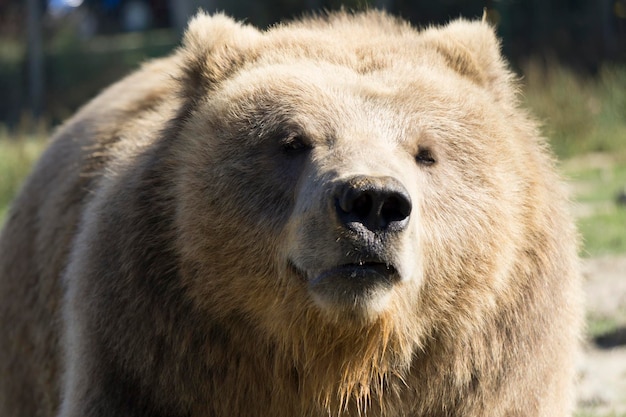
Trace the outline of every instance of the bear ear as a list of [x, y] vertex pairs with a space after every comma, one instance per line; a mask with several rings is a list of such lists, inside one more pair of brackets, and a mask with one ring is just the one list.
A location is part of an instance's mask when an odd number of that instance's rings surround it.
[[501, 55], [499, 42], [492, 27], [484, 21], [470, 21], [459, 19], [441, 28], [430, 28], [423, 32], [423, 38], [427, 44], [435, 49], [452, 69], [494, 93], [497, 98], [508, 98], [513, 77]]
[[208, 15], [201, 11], [190, 20], [184, 36], [181, 51], [182, 55], [183, 91], [183, 97], [190, 98], [207, 91], [210, 86], [226, 78], [246, 61], [253, 59], [256, 55], [255, 46], [262, 35], [257, 29], [248, 25], [244, 25], [222, 14]]

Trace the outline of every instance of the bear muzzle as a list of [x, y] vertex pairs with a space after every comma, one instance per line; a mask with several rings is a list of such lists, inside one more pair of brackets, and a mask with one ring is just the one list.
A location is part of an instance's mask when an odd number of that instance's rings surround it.
[[[305, 279], [308, 290], [319, 305], [326, 309], [350, 311], [384, 308], [384, 302], [393, 287], [407, 278], [403, 273], [402, 257], [399, 251], [402, 241], [406, 239], [410, 217], [413, 208], [409, 192], [399, 180], [390, 176], [356, 175], [336, 180], [326, 198], [326, 218], [334, 218], [333, 222], [312, 222], [313, 228], [334, 223], [333, 234], [318, 233], [330, 239], [324, 244], [315, 242], [304, 250], [307, 256], [292, 258], [292, 264]], [[316, 252], [319, 257], [317, 262], [312, 262]]]

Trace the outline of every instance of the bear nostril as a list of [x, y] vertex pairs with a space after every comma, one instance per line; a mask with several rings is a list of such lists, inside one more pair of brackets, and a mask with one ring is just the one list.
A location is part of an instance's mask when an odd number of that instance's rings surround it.
[[372, 199], [370, 195], [366, 193], [363, 193], [355, 199], [353, 203], [353, 207], [352, 211], [357, 217], [361, 218], [365, 218], [369, 216], [369, 214], [372, 210]]
[[387, 221], [388, 223], [401, 221], [409, 217], [411, 210], [411, 204], [409, 200], [403, 196], [394, 196], [389, 197], [387, 201], [385, 201], [381, 209], [381, 217]]
[[336, 194], [336, 210], [340, 220], [347, 227], [354, 228], [356, 224], [361, 224], [371, 231], [377, 231], [400, 230], [404, 228], [410, 215], [412, 208], [410, 199], [406, 190], [399, 181], [391, 177], [373, 177], [357, 176], [339, 185], [339, 189]]

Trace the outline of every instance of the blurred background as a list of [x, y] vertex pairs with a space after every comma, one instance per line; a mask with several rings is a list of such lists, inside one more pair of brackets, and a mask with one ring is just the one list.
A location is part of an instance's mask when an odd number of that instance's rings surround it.
[[417, 27], [445, 22], [461, 16], [472, 19], [481, 18], [484, 10], [502, 40], [502, 49], [522, 83], [521, 100], [542, 124], [543, 132], [559, 159], [559, 168], [571, 187], [574, 210], [583, 241], [581, 249], [586, 280], [588, 311], [587, 353], [581, 367], [578, 417], [589, 416], [626, 417], [626, 0], [176, 0], [0, 0], [0, 224], [12, 199], [55, 127], [106, 86], [136, 68], [142, 61], [166, 54], [177, 46], [188, 18], [200, 7], [209, 12], [218, 10], [262, 28], [282, 20], [321, 10], [382, 8], [411, 21]]
[[390, 0], [0, 0], [0, 89], [3, 98], [0, 102], [0, 122], [11, 129], [24, 122], [23, 117], [44, 118], [47, 124], [54, 125], [66, 118], [103, 87], [136, 67], [139, 62], [148, 58], [165, 54], [176, 46], [188, 18], [200, 7], [209, 12], [219, 10], [262, 28], [281, 20], [300, 16], [311, 11], [373, 7], [383, 8], [408, 20], [417, 26], [433, 23], [444, 23], [455, 17], [480, 18], [486, 9], [490, 21], [495, 24], [502, 39], [504, 52], [518, 72], [533, 71], [544, 72], [557, 65], [579, 76], [601, 79], [619, 63], [626, 63], [626, 0], [446, 0], [436, 1]]

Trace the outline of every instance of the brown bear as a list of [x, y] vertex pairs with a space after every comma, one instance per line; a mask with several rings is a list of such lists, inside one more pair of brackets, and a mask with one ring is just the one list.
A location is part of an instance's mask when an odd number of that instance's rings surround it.
[[102, 93], [60, 128], [10, 210], [0, 241], [0, 415], [61, 417], [398, 416], [566, 416], [572, 414], [574, 365], [581, 318], [576, 235], [555, 165], [535, 124], [519, 106], [515, 80], [502, 59], [493, 29], [486, 23], [457, 20], [444, 27], [419, 30], [379, 11], [352, 14], [343, 12], [282, 24], [263, 32], [220, 15], [199, 14], [189, 25], [182, 47], [170, 57], [150, 63]]

